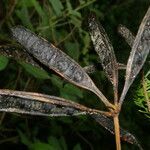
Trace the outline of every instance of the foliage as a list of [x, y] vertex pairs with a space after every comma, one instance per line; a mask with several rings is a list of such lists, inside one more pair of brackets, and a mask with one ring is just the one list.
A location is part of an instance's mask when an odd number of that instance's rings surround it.
[[136, 92], [135, 100], [135, 104], [140, 107], [140, 110], [138, 110], [146, 115], [144, 116], [148, 116], [146, 117], [150, 118], [150, 72], [149, 70], [142, 81], [142, 83], [138, 88]]
[[[2, 0], [0, 3], [0, 45], [12, 44], [9, 34], [9, 28], [16, 25], [22, 25], [34, 31], [53, 43], [58, 47], [62, 49], [74, 59], [84, 66], [96, 61], [96, 55], [92, 50], [92, 46], [87, 29], [87, 18], [90, 12], [91, 11], [96, 13], [108, 33], [117, 53], [117, 58], [124, 63], [129, 54], [130, 49], [120, 37], [116, 33], [116, 26], [121, 23], [127, 26], [135, 33], [136, 33], [139, 24], [149, 4], [149, 0], [125, 0], [103, 1], [95, 0], [80, 0], [76, 1], [66, 0], [15, 0]], [[6, 149], [14, 147], [14, 149], [20, 148], [24, 145], [23, 149], [48, 149], [51, 145], [52, 149], [71, 149], [75, 150], [86, 149], [114, 149], [113, 144], [114, 146], [113, 136], [111, 136], [100, 127], [92, 120], [86, 117], [70, 118], [59, 118], [55, 119], [51, 118], [42, 118], [25, 116], [12, 114], [1, 114], [0, 127], [0, 149]], [[0, 58], [0, 77], [0, 87], [3, 88], [15, 89], [41, 92], [66, 98], [82, 103], [95, 107], [102, 107], [104, 106], [97, 103], [97, 98], [92, 94], [76, 87], [68, 83], [57, 76], [50, 71], [48, 73], [39, 71], [26, 64], [17, 63], [12, 60], [9, 61], [4, 58]], [[132, 110], [127, 107], [123, 109], [127, 111], [121, 116], [125, 116], [123, 119], [123, 126], [134, 132], [138, 128], [140, 132], [136, 133], [136, 137], [142, 137], [142, 143], [145, 147], [145, 149], [149, 149], [150, 147], [149, 143], [150, 137], [144, 130], [147, 122], [134, 117], [136, 108], [134, 105]], [[107, 82], [102, 71], [98, 71], [91, 77], [96, 81], [98, 86], [110, 99], [112, 96], [111, 86]], [[123, 149], [137, 149], [126, 144], [123, 144]], [[126, 117], [130, 117], [129, 122], [126, 121]], [[141, 124], [142, 122], [146, 122], [145, 125]], [[143, 106], [143, 102], [139, 105]], [[149, 130], [149, 125], [146, 129]], [[109, 145], [107, 141], [110, 141]]]

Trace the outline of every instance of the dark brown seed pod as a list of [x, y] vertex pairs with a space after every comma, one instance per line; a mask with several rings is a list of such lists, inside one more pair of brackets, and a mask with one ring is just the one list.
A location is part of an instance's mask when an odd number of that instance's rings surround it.
[[105, 31], [101, 25], [96, 20], [96, 18], [94, 14], [90, 16], [89, 21], [89, 30], [91, 37], [95, 50], [99, 56], [100, 60], [101, 63], [104, 71], [105, 71], [108, 78], [112, 83], [115, 87], [117, 87], [118, 81], [118, 66], [114, 52], [113, 47]]
[[122, 36], [130, 47], [132, 47], [135, 39], [135, 37], [131, 31], [126, 27], [123, 25], [119, 25], [118, 29], [118, 33]]
[[39, 63], [37, 63], [33, 60], [32, 56], [31, 56], [22, 49], [22, 48], [9, 45], [0, 45], [0, 55], [7, 56], [5, 57], [12, 58], [19, 61], [23, 61], [27, 63], [34, 65], [32, 66], [41, 67], [37, 64]]
[[24, 28], [24, 27], [19, 26], [11, 29], [13, 37], [22, 45], [26, 48], [27, 52], [31, 54], [42, 63], [50, 68], [70, 82], [78, 86], [89, 90], [93, 92], [102, 100], [105, 105], [111, 108], [115, 108], [114, 107], [98, 89], [95, 85], [91, 79], [87, 74], [82, 68], [81, 66], [76, 63], [76, 62], [63, 52], [42, 38], [36, 35], [29, 30]]
[[135, 78], [141, 69], [146, 60], [148, 53], [149, 55], [150, 47], [150, 7], [144, 17], [140, 26], [138, 32], [134, 41], [130, 55], [128, 60], [126, 72], [126, 76], [125, 83], [123, 91], [121, 95], [120, 102], [120, 106], [121, 106], [124, 100], [126, 94], [129, 88], [133, 82]]
[[107, 114], [107, 113], [97, 110], [88, 108], [84, 106], [74, 102], [67, 100], [58, 97], [52, 96], [36, 93], [26, 92], [20, 91], [4, 90], [0, 90], [0, 111], [9, 112], [13, 112], [27, 114], [35, 115], [48, 116], [72, 116], [89, 114], [95, 114], [102, 113]]
[[[33, 115], [46, 116], [56, 117], [59, 116], [72, 116], [85, 115], [89, 115], [94, 118], [97, 122], [111, 133], [114, 134], [114, 127], [112, 119], [105, 116], [108, 115], [108, 116], [110, 115], [106, 113], [108, 112], [103, 112], [98, 110], [92, 109], [89, 108], [74, 102], [61, 98], [38, 93], [26, 92], [21, 91], [17, 91], [2, 89], [4, 90], [0, 90], [0, 111], [6, 112], [17, 113]], [[120, 137], [121, 135], [122, 140], [126, 141], [132, 144], [137, 144], [136, 138], [131, 134], [123, 129], [121, 129]]]
[[[110, 118], [106, 116], [101, 114], [102, 115], [97, 114], [99, 115], [95, 114], [90, 115], [95, 119], [96, 123], [97, 122], [107, 130], [111, 133], [114, 134], [114, 124], [112, 118]], [[120, 136], [122, 141], [125, 141], [131, 144], [137, 145], [140, 149], [141, 150], [142, 150], [142, 148], [140, 144], [134, 135], [133, 135], [127, 131], [122, 128], [120, 128]]]

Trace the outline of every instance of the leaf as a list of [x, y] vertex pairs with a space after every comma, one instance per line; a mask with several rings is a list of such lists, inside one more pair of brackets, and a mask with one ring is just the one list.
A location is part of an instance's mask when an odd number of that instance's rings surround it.
[[66, 98], [73, 99], [71, 100], [76, 100], [80, 98], [83, 98], [83, 94], [82, 90], [78, 88], [73, 85], [67, 84], [66, 83], [64, 87], [60, 89], [60, 96]]
[[82, 150], [80, 144], [76, 144], [73, 149], [74, 150]]
[[0, 55], [0, 71], [5, 69], [8, 63], [8, 59], [4, 56]]
[[21, 5], [21, 9], [16, 10], [16, 14], [21, 21], [22, 23], [23, 24], [27, 27], [33, 30], [34, 29], [32, 25], [28, 11], [27, 4], [25, 0], [21, 0], [23, 1], [20, 1]]
[[48, 140], [49, 146], [50, 144], [53, 148], [53, 149], [57, 150], [61, 150], [61, 147], [58, 139], [52, 136], [50, 136]]
[[11, 29], [13, 36], [19, 43], [25, 47], [28, 53], [29, 53], [37, 59], [42, 63], [48, 67], [53, 70], [61, 76], [70, 82], [76, 85], [89, 90], [93, 92], [102, 100], [105, 105], [111, 108], [114, 108], [114, 105], [112, 105], [95, 85], [91, 79], [88, 75], [82, 68], [80, 65], [67, 55], [63, 52], [50, 43], [49, 43], [45, 40], [44, 39], [39, 37], [33, 33], [29, 30], [24, 28], [24, 27], [19, 26]]
[[66, 44], [65, 42], [65, 47], [67, 50], [67, 54], [73, 58], [77, 61], [79, 58], [79, 44], [78, 43], [68, 42]]
[[55, 146], [42, 142], [38, 141], [35, 141], [31, 146], [31, 148], [29, 149], [36, 150], [43, 150], [41, 149], [46, 150], [53, 150], [57, 147], [53, 147]]
[[52, 116], [50, 117], [57, 116], [68, 116], [81, 115], [99, 113], [104, 113], [101, 111], [97, 110], [88, 108], [84, 106], [74, 102], [67, 100], [58, 97], [41, 94], [37, 93], [25, 92], [20, 91], [4, 90], [0, 90], [0, 111], [9, 112], [13, 112], [27, 114], [43, 116]]
[[126, 72], [126, 76], [125, 83], [122, 94], [121, 93], [120, 102], [120, 106], [121, 106], [124, 100], [126, 94], [129, 88], [133, 82], [135, 78], [141, 69], [146, 60], [148, 53], [149, 55], [150, 45], [150, 6], [142, 21], [135, 39], [133, 44], [131, 52], [128, 60]]
[[67, 145], [65, 140], [63, 136], [61, 136], [60, 140], [59, 138], [59, 142], [61, 146], [61, 147], [63, 150], [67, 150]]
[[38, 1], [34, 0], [30, 0], [32, 3], [35, 9], [38, 13], [41, 18], [44, 17], [45, 13], [42, 8]]
[[32, 143], [31, 142], [26, 136], [23, 132], [22, 134], [22, 131], [18, 130], [19, 137], [21, 138], [21, 142], [25, 145], [29, 147], [30, 147]]
[[33, 66], [29, 64], [22, 62], [20, 62], [20, 64], [25, 70], [36, 78], [39, 79], [50, 79], [50, 77], [46, 71], [39, 68], [40, 67]]
[[131, 31], [129, 29], [122, 25], [119, 25], [118, 30], [118, 31], [122, 37], [123, 37], [130, 47], [132, 47], [134, 42], [135, 38]]
[[110, 80], [116, 89], [118, 86], [118, 67], [116, 59], [114, 52], [113, 47], [111, 44], [109, 39], [102, 26], [96, 20], [96, 19], [95, 15], [91, 15], [89, 19], [89, 30], [91, 37], [95, 50], [99, 56], [101, 64], [109, 80]]
[[61, 1], [59, 0], [49, 0], [49, 1], [51, 4], [57, 16], [61, 15], [62, 13], [62, 11], [64, 8]]

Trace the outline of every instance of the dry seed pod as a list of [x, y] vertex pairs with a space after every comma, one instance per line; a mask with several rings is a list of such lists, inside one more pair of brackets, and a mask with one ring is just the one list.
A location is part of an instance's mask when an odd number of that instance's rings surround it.
[[16, 60], [23, 61], [27, 63], [34, 65], [32, 66], [41, 67], [37, 64], [39, 63], [37, 63], [33, 60], [32, 56], [31, 56], [22, 49], [18, 47], [14, 47], [13, 45], [13, 47], [8, 45], [0, 45], [0, 55], [6, 56], [6, 57], [15, 59]]
[[76, 63], [76, 62], [63, 52], [42, 38], [36, 35], [29, 30], [24, 28], [24, 27], [19, 26], [11, 29], [13, 37], [22, 45], [26, 48], [27, 52], [31, 54], [42, 63], [50, 68], [70, 82], [78, 86], [89, 90], [93, 92], [102, 100], [105, 105], [111, 108], [115, 108], [114, 107], [98, 89], [95, 85], [91, 79], [87, 74], [82, 68], [81, 66]]
[[96, 69], [95, 65], [88, 65], [90, 66], [86, 66], [83, 68], [86, 73], [90, 74], [95, 72], [96, 70]]
[[123, 25], [119, 25], [118, 30], [119, 34], [123, 37], [130, 47], [132, 47], [134, 42], [135, 38], [131, 31], [126, 27]]
[[[111, 133], [114, 134], [114, 124], [112, 118], [108, 118], [107, 116], [100, 114], [102, 115], [97, 114], [99, 115], [95, 114], [90, 115], [97, 121], [95, 122], [97, 122]], [[122, 140], [127, 142], [133, 144], [137, 145], [141, 150], [142, 148], [137, 140], [134, 135], [133, 135], [127, 131], [121, 128], [120, 129], [120, 136]]]
[[111, 44], [109, 39], [102, 26], [96, 20], [95, 16], [93, 14], [89, 19], [89, 30], [91, 37], [95, 50], [99, 56], [100, 60], [101, 63], [103, 68], [106, 73], [107, 76], [114, 86], [116, 88], [117, 88], [118, 80], [118, 67], [116, 59], [114, 52], [113, 47]]
[[13, 112], [27, 114], [35, 115], [48, 116], [72, 116], [79, 115], [103, 113], [104, 112], [98, 111], [100, 110], [91, 109], [77, 103], [63, 99], [58, 97], [52, 96], [36, 93], [26, 92], [20, 91], [4, 90], [0, 90], [0, 111], [9, 112]]
[[[7, 112], [17, 113], [33, 115], [46, 116], [56, 117], [57, 116], [70, 116], [85, 115], [89, 115], [93, 117], [98, 123], [113, 134], [114, 134], [114, 127], [112, 119], [111, 119], [107, 117], [103, 114], [100, 113], [104, 113], [98, 110], [88, 108], [84, 106], [74, 102], [66, 100], [62, 98], [47, 95], [43, 94], [27, 92], [20, 91], [4, 90], [0, 90], [0, 111]], [[135, 137], [126, 131], [122, 129], [121, 130], [121, 134], [122, 140], [126, 141], [132, 144], [137, 144], [135, 140]]]
[[134, 41], [132, 49], [128, 60], [126, 72], [126, 76], [124, 88], [120, 99], [120, 107], [122, 104], [124, 99], [127, 92], [129, 88], [133, 82], [135, 78], [141, 69], [146, 60], [148, 53], [149, 55], [150, 45], [150, 8], [149, 8], [146, 14], [143, 19], [138, 31], [137, 35]]

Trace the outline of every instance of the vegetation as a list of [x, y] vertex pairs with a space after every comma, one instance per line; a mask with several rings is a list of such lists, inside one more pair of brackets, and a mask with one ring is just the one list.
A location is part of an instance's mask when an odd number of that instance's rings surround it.
[[[0, 46], [9, 46], [15, 44], [10, 37], [9, 28], [16, 25], [22, 25], [34, 31], [50, 41], [56, 46], [63, 50], [74, 59], [79, 62], [82, 67], [97, 61], [97, 56], [92, 49], [93, 49], [87, 27], [87, 19], [90, 12], [95, 12], [97, 16], [105, 28], [114, 46], [117, 57], [121, 62], [126, 63], [130, 50], [130, 49], [120, 37], [117, 33], [117, 27], [119, 23], [126, 25], [134, 33], [136, 33], [139, 25], [150, 3], [146, 0], [107, 1], [85, 0], [72, 1], [70, 0], [32, 0], [28, 1], [24, 0], [4, 0], [0, 1]], [[114, 137], [111, 135], [90, 118], [85, 116], [69, 118], [54, 118], [36, 117], [21, 115], [1, 113], [0, 128], [0, 149], [6, 149], [10, 148], [19, 149], [41, 149], [64, 150], [71, 149], [75, 150], [86, 149], [115, 149]], [[84, 90], [82, 90], [63, 80], [52, 72], [43, 71], [22, 62], [17, 62], [2, 56], [0, 58], [0, 87], [5, 88], [45, 93], [73, 100], [82, 104], [85, 104], [94, 108], [103, 108], [103, 105], [97, 102], [97, 97], [93, 94]], [[142, 106], [142, 111], [148, 113], [147, 105], [143, 105], [144, 98], [144, 94], [138, 92], [143, 90], [143, 86], [139, 85], [142, 76], [140, 76], [134, 83], [123, 107], [123, 111], [121, 114], [121, 125], [136, 135], [136, 136], [146, 150], [150, 148], [148, 141], [150, 140], [150, 135], [144, 131], [149, 131], [149, 120], [136, 110], [140, 109], [134, 103], [133, 98], [138, 106]], [[111, 99], [113, 94], [112, 87], [107, 81], [103, 71], [97, 71], [95, 74], [91, 75], [98, 87]], [[136, 149], [138, 148], [124, 142], [122, 149]], [[149, 73], [145, 76], [147, 87], [147, 92], [149, 89]], [[123, 82], [123, 75], [119, 78]], [[137, 86], [141, 87], [136, 92]], [[122, 84], [120, 87], [120, 92], [122, 89]]]

